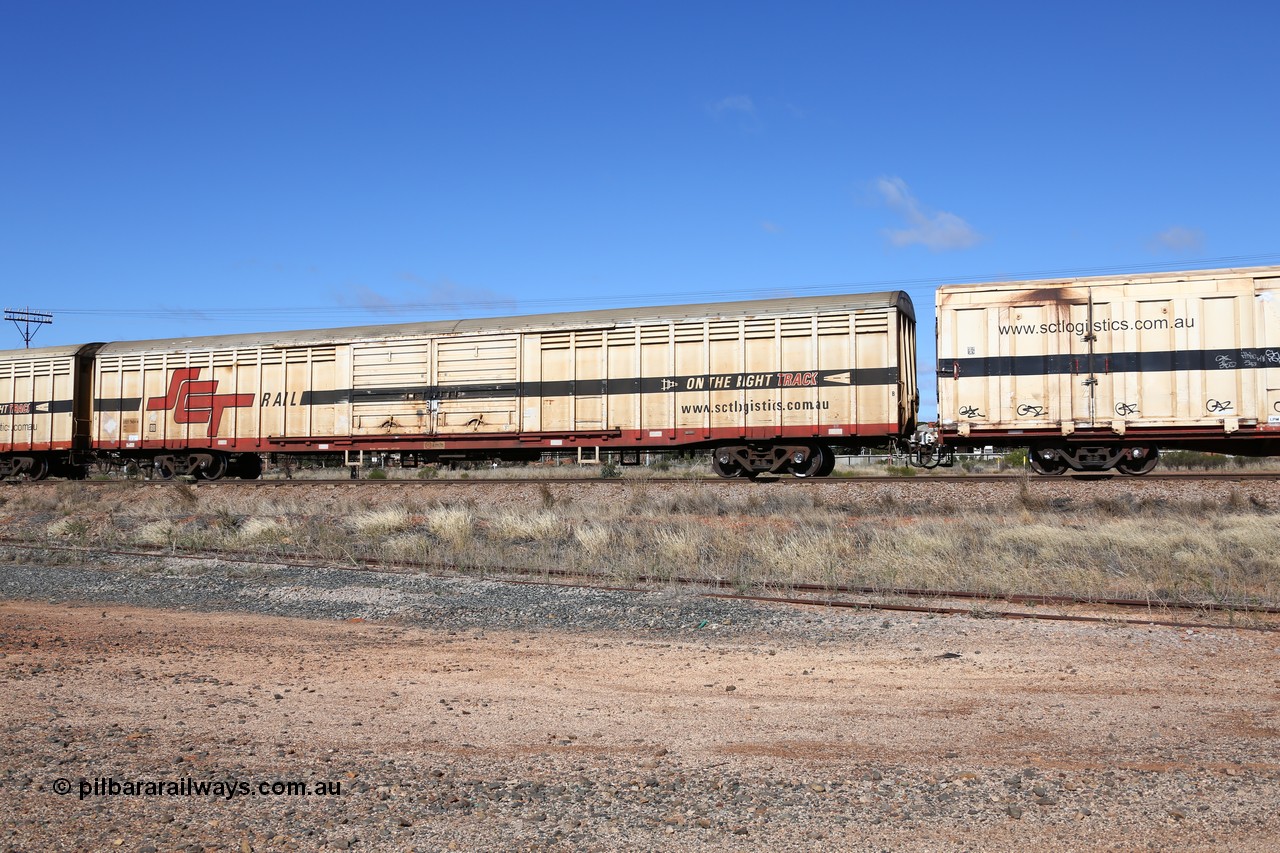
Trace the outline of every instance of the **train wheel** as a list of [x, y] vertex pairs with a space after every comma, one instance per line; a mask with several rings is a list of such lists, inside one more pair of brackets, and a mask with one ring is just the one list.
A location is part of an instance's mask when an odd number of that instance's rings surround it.
[[712, 469], [718, 476], [728, 479], [744, 477], [747, 473], [733, 454], [726, 448], [719, 448], [712, 455]]
[[33, 459], [31, 466], [27, 469], [26, 473], [30, 481], [38, 481], [47, 478], [49, 474], [49, 464], [47, 458], [42, 456], [38, 456]]
[[157, 457], [153, 463], [153, 478], [157, 480], [170, 480], [174, 478], [176, 474], [176, 468], [172, 457]]
[[88, 466], [83, 464], [72, 464], [68, 463], [59, 465], [56, 472], [58, 475], [64, 477], [69, 480], [85, 480], [88, 476]]
[[256, 454], [243, 454], [237, 458], [231, 472], [235, 476], [241, 479], [248, 480], [259, 479], [262, 473], [263, 466], [261, 457]]
[[1156, 467], [1159, 459], [1159, 453], [1157, 448], [1153, 446], [1132, 448], [1130, 452], [1119, 459], [1116, 464], [1116, 469], [1125, 474], [1137, 476], [1148, 473]]
[[1056, 476], [1065, 473], [1069, 466], [1053, 449], [1033, 449], [1028, 451], [1028, 464], [1032, 471], [1040, 475]]
[[825, 458], [824, 464], [817, 474], [818, 477], [827, 477], [832, 474], [836, 466], [836, 455], [833, 449], [829, 447], [823, 447]]
[[[833, 461], [834, 457], [830, 450], [820, 445], [811, 447], [807, 457], [803, 457], [799, 451], [793, 454], [791, 472], [794, 476], [803, 478], [823, 476], [822, 471], [828, 464], [829, 458]], [[795, 459], [798, 455], [801, 459]]]
[[214, 453], [210, 455], [209, 461], [195, 468], [197, 478], [213, 481], [221, 479], [227, 474], [228, 466], [228, 461], [226, 455], [219, 453]]

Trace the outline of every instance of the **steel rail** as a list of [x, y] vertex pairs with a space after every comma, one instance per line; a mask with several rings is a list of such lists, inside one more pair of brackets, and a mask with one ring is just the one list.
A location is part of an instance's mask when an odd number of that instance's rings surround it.
[[1260, 625], [1221, 625], [1209, 623], [1124, 618], [1073, 614], [1055, 614], [1029, 613], [1022, 611], [983, 611], [977, 614], [973, 609], [922, 605], [905, 605], [874, 602], [846, 601], [842, 600], [740, 595], [721, 593], [704, 593], [707, 597], [776, 603], [944, 615], [964, 615], [1021, 620], [1115, 624], [1134, 626], [1150, 626], [1193, 629], [1212, 629], [1243, 630], [1273, 633], [1280, 632], [1280, 626]]
[[[256, 488], [321, 486], [335, 486], [361, 488], [397, 487], [418, 487], [435, 488], [447, 486], [476, 487], [487, 485], [560, 485], [600, 484], [611, 486], [646, 484], [668, 485], [686, 483], [740, 485], [738, 486], [788, 484], [796, 487], [845, 484], [866, 485], [888, 483], [989, 483], [993, 482], [1094, 483], [1105, 480], [1183, 482], [1236, 481], [1280, 481], [1280, 471], [1269, 472], [1154, 472], [1135, 479], [1108, 474], [1090, 474], [1054, 476], [1029, 476], [1024, 472], [993, 474], [963, 474], [877, 475], [816, 478], [772, 477], [726, 479], [714, 476], [635, 478], [572, 477], [568, 478], [515, 477], [511, 478], [362, 479], [322, 478], [241, 480], [233, 478], [214, 480], [190, 480], [178, 478], [166, 480], [129, 479], [85, 480], [72, 481], [50, 480], [34, 481], [40, 483], [73, 483], [77, 486], [101, 488], [149, 485], [174, 487], [215, 488], [242, 486]], [[4, 479], [0, 484], [12, 486], [31, 485], [30, 481]]]

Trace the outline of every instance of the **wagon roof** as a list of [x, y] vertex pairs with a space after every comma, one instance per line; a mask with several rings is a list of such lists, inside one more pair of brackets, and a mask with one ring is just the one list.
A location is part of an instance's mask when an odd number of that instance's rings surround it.
[[381, 325], [371, 325], [314, 330], [285, 331], [118, 342], [109, 343], [102, 348], [103, 353], [215, 347], [322, 345], [362, 340], [473, 333], [545, 330], [564, 331], [630, 326], [639, 323], [669, 320], [695, 320], [751, 316], [894, 308], [914, 320], [914, 310], [908, 294], [900, 291], [873, 293], [812, 296], [670, 306], [652, 306], [631, 308]]
[[74, 356], [87, 346], [95, 346], [91, 344], [76, 344], [22, 349], [0, 350], [0, 361], [19, 361], [37, 359], [68, 357]]
[[1280, 266], [1262, 266], [1256, 267], [1160, 272], [1116, 274], [1102, 276], [991, 282], [943, 285], [938, 288], [937, 297], [940, 302], [945, 295], [986, 291], [1010, 291], [1063, 288], [1069, 286], [1176, 283], [1202, 281], [1226, 278], [1263, 278], [1280, 277]]

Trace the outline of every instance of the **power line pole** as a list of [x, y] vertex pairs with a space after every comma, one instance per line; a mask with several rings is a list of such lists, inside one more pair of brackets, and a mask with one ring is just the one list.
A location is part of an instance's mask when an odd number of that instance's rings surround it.
[[45, 312], [34, 312], [28, 309], [4, 309], [4, 320], [13, 322], [18, 329], [24, 340], [25, 347], [30, 349], [30, 343], [41, 325], [53, 324], [53, 313]]

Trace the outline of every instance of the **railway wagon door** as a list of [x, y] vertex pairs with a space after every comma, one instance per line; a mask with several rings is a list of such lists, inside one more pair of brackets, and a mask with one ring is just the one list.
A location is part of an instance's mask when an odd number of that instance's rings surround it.
[[574, 379], [573, 416], [574, 428], [581, 431], [595, 431], [604, 429], [606, 402], [605, 391], [604, 332], [579, 332], [575, 334], [574, 359], [575, 364]]
[[520, 337], [514, 334], [498, 334], [439, 339], [434, 342], [434, 382], [437, 402], [426, 410], [433, 419], [433, 432], [438, 435], [513, 432], [518, 428], [519, 362]]
[[604, 331], [592, 329], [563, 333], [545, 333], [541, 335], [540, 348], [541, 430], [553, 432], [600, 431], [605, 425], [607, 405], [605, 363]]
[[94, 391], [94, 357], [103, 344], [95, 343], [84, 346], [75, 358], [74, 388], [72, 394], [73, 419], [72, 448], [77, 451], [90, 451], [92, 443], [92, 422]]
[[1262, 372], [1264, 376], [1264, 407], [1265, 423], [1270, 426], [1280, 426], [1280, 277], [1255, 279], [1256, 297], [1254, 301], [1258, 314], [1259, 346], [1265, 366]]
[[1064, 391], [1063, 399], [1070, 402], [1070, 411], [1062, 414], [1064, 432], [1070, 432], [1072, 427], [1089, 428], [1111, 420], [1112, 382], [1112, 370], [1110, 350], [1111, 303], [1094, 288], [1088, 288], [1083, 301], [1074, 301], [1070, 304], [1066, 326], [1061, 336], [1065, 341], [1069, 358], [1065, 368], [1068, 384]]
[[1069, 321], [1069, 309], [1038, 291], [1030, 291], [995, 309], [999, 359], [998, 395], [999, 405], [992, 410], [1003, 429], [1022, 430], [1056, 428], [1059, 420], [1064, 417], [1060, 377], [1049, 368], [1054, 356], [1061, 351], [1065, 334], [1062, 330]]
[[571, 428], [570, 421], [573, 361], [570, 333], [543, 333], [540, 342], [540, 430], [546, 432], [566, 432]]
[[[1167, 293], [1155, 298], [1148, 298], [1157, 294], [1139, 294], [1140, 298], [1130, 300], [1126, 306], [1127, 315], [1122, 320], [1123, 329], [1114, 335], [1116, 343], [1111, 349], [1117, 366], [1125, 372], [1116, 382], [1116, 394], [1112, 404], [1113, 417], [1117, 420], [1140, 420], [1147, 424], [1175, 419], [1179, 400], [1187, 399], [1188, 373], [1170, 368], [1176, 367], [1174, 354], [1190, 348], [1186, 330], [1178, 329], [1169, 321], [1187, 304], [1196, 300], [1171, 299]], [[1197, 410], [1191, 417], [1202, 416]]]
[[998, 343], [993, 333], [997, 312], [988, 306], [967, 304], [963, 299], [952, 300], [940, 290], [938, 308], [937, 327], [939, 418], [943, 424], [955, 424], [960, 435], [968, 435], [970, 428], [985, 428], [998, 418], [996, 387], [991, 375], [998, 365], [997, 352]]
[[1199, 309], [1202, 321], [1201, 338], [1209, 355], [1200, 393], [1187, 395], [1191, 418], [1198, 417], [1223, 426], [1228, 434], [1237, 431], [1240, 418], [1251, 418], [1257, 409], [1254, 381], [1256, 368], [1264, 361], [1255, 348], [1255, 323], [1256, 313], [1247, 296], [1234, 287], [1220, 286], [1219, 293], [1201, 298]]
[[392, 436], [421, 434], [430, 430], [431, 407], [428, 399], [430, 370], [429, 341], [423, 337], [356, 342], [352, 347], [351, 432], [353, 436]]

